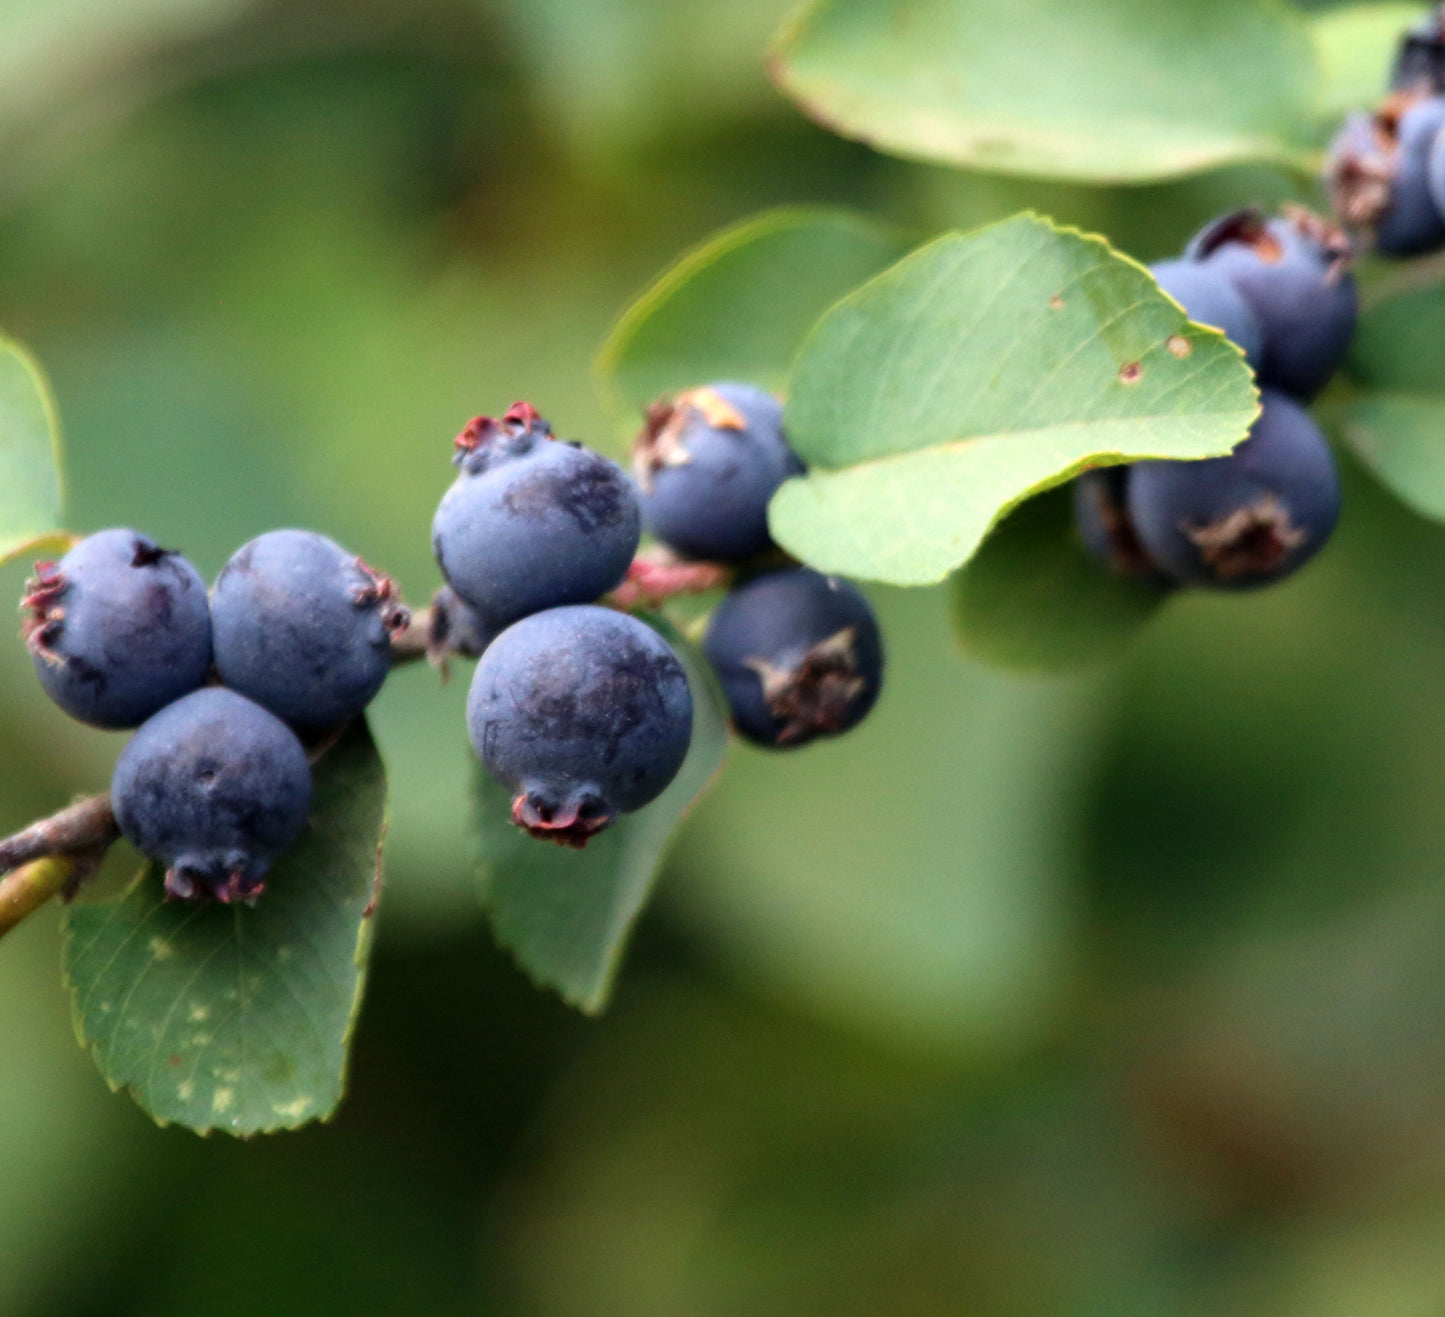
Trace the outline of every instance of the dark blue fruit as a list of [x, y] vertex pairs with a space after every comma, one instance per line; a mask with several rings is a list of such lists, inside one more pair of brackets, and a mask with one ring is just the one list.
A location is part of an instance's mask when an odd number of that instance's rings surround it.
[[1349, 268], [1351, 246], [1344, 233], [1300, 208], [1291, 208], [1281, 217], [1266, 220], [1258, 210], [1248, 209], [1219, 218], [1194, 237], [1186, 252], [1186, 259], [1202, 263], [1224, 275], [1254, 311], [1264, 338], [1257, 374], [1261, 386], [1279, 389], [1305, 402], [1316, 397], [1348, 354], [1358, 310], [1356, 282]]
[[1198, 263], [1177, 260], [1158, 263], [1149, 267], [1161, 289], [1183, 308], [1191, 321], [1220, 329], [1227, 338], [1242, 350], [1251, 366], [1257, 367], [1261, 356], [1263, 338], [1258, 319], [1243, 298], [1220, 272]]
[[166, 705], [203, 685], [212, 659], [211, 621], [204, 584], [194, 568], [184, 559], [131, 530], [115, 529], [89, 536], [56, 563], [38, 563], [21, 604], [29, 613], [22, 632], [43, 688], [59, 706], [78, 720], [103, 728], [134, 728]]
[[449, 586], [444, 585], [436, 593], [432, 601], [428, 634], [428, 650], [439, 657], [454, 654], [469, 658], [479, 658], [501, 629], [491, 626]]
[[1424, 92], [1438, 94], [1445, 92], [1445, 12], [1437, 7], [1429, 16], [1421, 20], [1408, 31], [1399, 46], [1389, 85], [1392, 92]]
[[1166, 587], [1172, 583], [1153, 561], [1140, 542], [1128, 512], [1127, 487], [1132, 467], [1127, 465], [1088, 470], [1073, 485], [1075, 524], [1086, 549], [1093, 558], [1119, 576]]
[[300, 835], [308, 816], [312, 777], [304, 750], [294, 733], [274, 715], [232, 691], [212, 686], [187, 695], [145, 722], [122, 751], [112, 779], [111, 801], [121, 831], [139, 851], [166, 867], [165, 890], [168, 899], [253, 903], [262, 892], [264, 875], [277, 855]]
[[877, 620], [866, 598], [851, 583], [802, 567], [763, 574], [733, 590], [711, 617], [703, 648], [719, 678], [739, 734], [758, 744], [771, 747], [799, 747], [818, 737], [845, 732], [859, 723], [873, 707], [881, 689], [883, 653]]
[[212, 605], [216, 665], [224, 683], [304, 732], [333, 728], [362, 711], [381, 688], [390, 670], [390, 636], [409, 622], [391, 581], [323, 535], [301, 530], [280, 530], [261, 535], [238, 550], [222, 571], [213, 590]]
[[1426, 253], [1445, 245], [1445, 219], [1431, 194], [1430, 165], [1432, 148], [1445, 124], [1445, 98], [1404, 95], [1392, 97], [1378, 113], [1350, 115], [1332, 143], [1324, 178], [1333, 208], [1347, 226], [1373, 234], [1375, 248], [1384, 256], [1405, 257]]
[[691, 736], [692, 701], [685, 670], [670, 646], [654, 630], [630, 616], [597, 606], [570, 606], [537, 613], [512, 625], [492, 642], [477, 665], [466, 712], [471, 743], [484, 767], [513, 793], [512, 820], [535, 836], [579, 848], [621, 814], [637, 810], [657, 797], [675, 777], [686, 756]]
[[440, 568], [454, 590], [492, 626], [500, 627], [529, 614], [560, 605], [591, 602], [621, 583], [639, 543], [640, 519], [636, 495], [625, 473], [614, 463], [575, 444], [555, 440], [547, 423], [526, 403], [518, 403], [500, 420], [477, 418], [458, 436], [455, 462], [463, 472], [440, 502], [433, 524], [433, 547]]
[[782, 407], [774, 396], [747, 384], [719, 383], [678, 394], [651, 407], [634, 451], [634, 464], [644, 524], [659, 540], [688, 557], [735, 563], [767, 550], [772, 544], [767, 525], [767, 506], [773, 494], [787, 477], [803, 473], [803, 464], [788, 448], [782, 426]]
[[1132, 466], [1127, 489], [1128, 510], [1139, 540], [1150, 557], [1181, 582], [1240, 590], [1274, 583], [1297, 571], [1325, 545], [1337, 521], [1340, 503], [1338, 478], [1329, 446], [1307, 411], [1282, 393], [1264, 391], [1262, 412], [1248, 437], [1230, 456], [1205, 461], [1143, 461]]

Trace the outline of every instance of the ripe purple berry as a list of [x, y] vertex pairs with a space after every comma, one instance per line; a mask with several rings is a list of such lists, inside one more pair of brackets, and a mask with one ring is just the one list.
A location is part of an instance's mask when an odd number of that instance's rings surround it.
[[1242, 210], [1214, 221], [1193, 238], [1184, 257], [1222, 273], [1255, 313], [1264, 339], [1257, 373], [1260, 384], [1309, 402], [1323, 389], [1343, 361], [1351, 344], [1357, 315], [1357, 291], [1349, 266], [1351, 247], [1345, 233], [1297, 206], [1268, 221], [1255, 209]]
[[482, 417], [472, 420], [457, 439], [455, 461], [462, 473], [440, 502], [433, 524], [433, 549], [448, 584], [491, 626], [500, 628], [524, 616], [559, 605], [590, 603], [622, 582], [640, 539], [640, 517], [635, 493], [625, 473], [615, 463], [576, 444], [555, 440], [549, 426], [528, 403], [518, 403], [500, 420]]
[[802, 746], [818, 737], [842, 733], [857, 725], [873, 707], [882, 686], [883, 652], [877, 620], [866, 598], [851, 583], [803, 567], [766, 573], [733, 590], [713, 614], [704, 641], [704, 652], [719, 677], [739, 734], [760, 745], [782, 749]]
[[685, 670], [673, 650], [657, 632], [631, 616], [596, 606], [569, 606], [536, 613], [510, 626], [488, 646], [475, 671], [467, 706], [468, 731], [473, 748], [486, 769], [513, 793], [512, 818], [534, 836], [579, 848], [621, 814], [638, 810], [659, 795], [675, 777], [687, 754], [692, 728], [692, 701]]
[[1282, 393], [1265, 391], [1262, 411], [1248, 438], [1227, 457], [1198, 461], [1146, 461], [1131, 466], [1127, 487], [1128, 511], [1142, 546], [1153, 560], [1180, 582], [1237, 590], [1272, 584], [1297, 571], [1324, 546], [1334, 528], [1341, 504], [1338, 477], [1328, 445], [1307, 411]]
[[183, 558], [131, 530], [117, 529], [94, 533], [70, 551], [59, 563], [38, 563], [21, 606], [30, 612], [22, 631], [41, 685], [59, 706], [76, 719], [103, 728], [134, 728], [168, 704], [203, 685], [212, 660], [211, 620], [204, 584], [195, 569]]
[[265, 874], [278, 854], [301, 834], [310, 808], [311, 774], [305, 753], [295, 734], [276, 717], [233, 691], [211, 686], [181, 698], [144, 723], [121, 752], [111, 784], [112, 804], [120, 830], [142, 853], [166, 867], [165, 890], [168, 899], [253, 903], [263, 890]]
[[1334, 210], [1348, 227], [1372, 234], [1376, 249], [1385, 256], [1406, 257], [1426, 253], [1445, 245], [1445, 219], [1431, 193], [1430, 168], [1432, 149], [1445, 125], [1445, 98], [1404, 92], [1390, 98], [1377, 113], [1350, 115], [1332, 143], [1324, 179]]
[[392, 582], [321, 534], [299, 530], [278, 530], [262, 535], [239, 549], [219, 575], [212, 597], [216, 665], [224, 683], [304, 732], [333, 728], [364, 710], [383, 685], [391, 666], [390, 637], [409, 622]]
[[783, 433], [781, 404], [771, 395], [750, 385], [724, 382], [684, 392], [651, 407], [634, 451], [634, 468], [645, 525], [659, 540], [688, 557], [721, 562], [740, 562], [772, 547], [767, 520], [768, 502], [786, 478], [803, 473], [803, 465], [788, 447]]
[[1128, 511], [1127, 488], [1132, 466], [1125, 465], [1088, 470], [1073, 485], [1075, 524], [1086, 549], [1093, 558], [1119, 576], [1168, 588], [1172, 583], [1152, 559], [1140, 541]]

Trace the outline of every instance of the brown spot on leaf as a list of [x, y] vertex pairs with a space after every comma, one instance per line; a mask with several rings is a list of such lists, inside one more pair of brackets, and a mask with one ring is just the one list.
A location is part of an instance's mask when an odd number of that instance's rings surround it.
[[1172, 335], [1165, 344], [1169, 352], [1175, 357], [1182, 360], [1188, 358], [1192, 352], [1192, 345], [1188, 339], [1181, 335]]
[[1142, 364], [1136, 361], [1125, 364], [1119, 371], [1119, 381], [1126, 386], [1133, 386], [1138, 384], [1142, 377]]
[[1058, 311], [1064, 309], [1065, 303], [1061, 295], [1055, 294], [1049, 300], [1049, 306], [1051, 310]]

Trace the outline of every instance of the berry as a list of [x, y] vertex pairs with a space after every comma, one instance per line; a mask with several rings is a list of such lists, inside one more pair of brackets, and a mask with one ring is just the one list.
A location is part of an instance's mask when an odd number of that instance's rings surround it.
[[720, 383], [686, 392], [653, 405], [634, 449], [634, 468], [645, 527], [664, 543], [690, 558], [736, 563], [771, 548], [766, 507], [783, 480], [803, 472], [803, 465], [787, 446], [782, 427], [782, 406], [773, 396], [746, 384]]
[[537, 613], [512, 625], [493, 641], [478, 664], [469, 694], [467, 715], [470, 740], [484, 767], [513, 793], [512, 818], [534, 836], [579, 848], [621, 814], [637, 810], [658, 796], [675, 777], [687, 754], [692, 727], [692, 701], [685, 669], [669, 645], [655, 631], [631, 616], [598, 606], [569, 606]]
[[1431, 94], [1445, 93], [1445, 11], [1437, 5], [1433, 13], [1416, 24], [1407, 32], [1399, 47], [1389, 85], [1392, 92], [1424, 91]]
[[1260, 359], [1263, 339], [1258, 319], [1243, 298], [1220, 272], [1196, 263], [1176, 260], [1158, 263], [1149, 268], [1162, 290], [1181, 306], [1192, 321], [1217, 328], [1242, 351], [1251, 366], [1256, 367]]
[[1248, 437], [1230, 456], [1200, 461], [1151, 461], [1134, 464], [1127, 482], [1129, 515], [1144, 549], [1161, 567], [1182, 582], [1231, 589], [1246, 589], [1279, 581], [1304, 565], [1327, 542], [1338, 517], [1340, 496], [1337, 473], [1328, 445], [1307, 411], [1282, 393], [1264, 391], [1262, 412]]
[[133, 728], [173, 701], [203, 685], [212, 660], [211, 620], [203, 580], [185, 559], [131, 530], [113, 529], [89, 536], [56, 563], [38, 563], [21, 606], [30, 612], [22, 631], [40, 682], [53, 701], [77, 720], [104, 728]]
[[1283, 217], [1266, 220], [1258, 210], [1248, 209], [1219, 218], [1194, 237], [1186, 251], [1186, 259], [1200, 262], [1224, 275], [1254, 311], [1262, 330], [1263, 344], [1257, 375], [1262, 386], [1278, 389], [1306, 402], [1321, 392], [1348, 352], [1357, 316], [1357, 291], [1349, 266], [1350, 245], [1344, 233], [1300, 208], [1290, 208]]
[[557, 605], [589, 603], [622, 582], [640, 540], [640, 517], [635, 493], [625, 473], [614, 463], [575, 444], [555, 440], [547, 423], [526, 403], [518, 403], [500, 420], [476, 417], [458, 437], [455, 461], [463, 472], [440, 502], [433, 524], [433, 547], [440, 568], [452, 588], [494, 628]]
[[391, 667], [390, 636], [409, 622], [392, 583], [326, 537], [306, 530], [277, 530], [255, 538], [235, 553], [217, 579], [212, 598], [216, 666], [224, 683], [304, 732], [332, 728], [361, 712], [381, 688]]
[[1432, 148], [1445, 124], [1445, 98], [1400, 93], [1390, 98], [1378, 113], [1350, 115], [1333, 141], [1324, 178], [1334, 208], [1347, 226], [1372, 232], [1376, 249], [1383, 255], [1407, 258], [1445, 246], [1445, 219], [1432, 196], [1430, 169]]
[[732, 591], [714, 613], [705, 636], [704, 651], [719, 678], [739, 733], [757, 744], [773, 747], [799, 747], [820, 736], [842, 733], [857, 725], [874, 706], [882, 685], [883, 653], [877, 620], [866, 598], [851, 583], [803, 567], [765, 573]]
[[1172, 583], [1153, 561], [1140, 542], [1127, 509], [1127, 488], [1131, 466], [1116, 466], [1088, 470], [1073, 483], [1075, 524], [1086, 549], [1092, 557], [1119, 576], [1167, 587]]
[[233, 691], [212, 686], [185, 696], [148, 720], [126, 745], [117, 762], [111, 786], [112, 805], [121, 831], [138, 850], [167, 868], [164, 891], [169, 899], [254, 902], [264, 888], [263, 878], [275, 857], [300, 835], [308, 816], [312, 777], [305, 753], [295, 734], [275, 716]]
[[444, 585], [436, 593], [432, 601], [428, 639], [428, 649], [436, 655], [456, 654], [469, 658], [479, 658], [500, 630], [490, 625], [449, 586]]

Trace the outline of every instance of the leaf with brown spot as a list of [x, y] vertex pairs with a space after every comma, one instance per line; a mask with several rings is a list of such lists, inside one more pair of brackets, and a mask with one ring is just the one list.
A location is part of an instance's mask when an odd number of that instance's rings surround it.
[[[1241, 353], [1216, 331], [1193, 325], [1140, 265], [1113, 252], [1104, 241], [1025, 214], [967, 235], [947, 235], [907, 257], [834, 306], [811, 331], [795, 363], [786, 414], [790, 442], [809, 466], [808, 476], [787, 482], [773, 499], [769, 522], [780, 545], [819, 570], [904, 585], [936, 583], [970, 558], [991, 528], [1024, 499], [1065, 481], [1085, 467], [1148, 458], [1202, 458], [1225, 454], [1244, 438], [1258, 413], [1258, 394]], [[1184, 356], [1167, 346], [1173, 338], [1190, 346]]]

